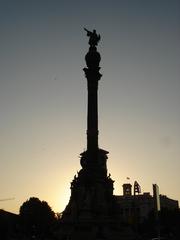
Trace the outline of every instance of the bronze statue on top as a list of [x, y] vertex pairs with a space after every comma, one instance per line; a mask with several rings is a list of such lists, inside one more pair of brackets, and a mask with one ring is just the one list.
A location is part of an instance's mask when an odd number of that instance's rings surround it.
[[96, 30], [93, 30], [93, 32], [90, 31], [85, 28], [84, 29], [87, 33], [88, 38], [89, 36], [89, 45], [92, 47], [98, 46], [97, 45], [101, 38], [100, 35], [97, 35]]

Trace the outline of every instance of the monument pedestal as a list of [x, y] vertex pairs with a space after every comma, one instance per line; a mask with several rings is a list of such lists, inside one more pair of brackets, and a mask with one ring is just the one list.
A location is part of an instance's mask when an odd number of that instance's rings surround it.
[[64, 211], [62, 216], [61, 221], [60, 231], [58, 235], [60, 240], [104, 240], [102, 239], [111, 240], [133, 240], [133, 235], [129, 228], [127, 228], [121, 224], [121, 222], [117, 214], [116, 207], [116, 203], [113, 194], [113, 181], [110, 176], [110, 173], [107, 177], [106, 163], [107, 157], [107, 151], [99, 149], [97, 154], [98, 158], [94, 161], [90, 162], [89, 157], [92, 155], [86, 151], [81, 154], [81, 162], [82, 168], [74, 178], [71, 184], [71, 196], [69, 202]]
[[82, 169], [79, 171], [77, 176], [75, 175], [73, 180], [71, 183], [71, 196], [68, 204], [66, 208], [63, 213], [62, 219], [64, 221], [68, 220], [73, 221], [90, 222], [101, 221], [105, 219], [111, 215], [113, 215], [114, 208], [113, 197], [113, 180], [107, 174], [106, 166], [107, 154], [109, 152], [99, 149], [96, 154], [97, 158], [96, 161], [88, 159], [92, 156], [88, 151], [81, 153], [81, 161]]

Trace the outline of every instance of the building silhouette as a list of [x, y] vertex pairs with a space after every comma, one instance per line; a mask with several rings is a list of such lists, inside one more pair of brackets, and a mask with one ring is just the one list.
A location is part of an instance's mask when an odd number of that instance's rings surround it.
[[19, 223], [19, 215], [13, 213], [0, 209], [0, 239], [6, 240], [13, 239], [17, 239], [14, 237], [16, 237], [18, 229]]
[[[115, 196], [116, 201], [118, 206], [117, 211], [122, 220], [127, 223], [132, 224], [133, 224], [135, 220], [138, 224], [144, 223], [143, 222], [150, 216], [148, 215], [156, 210], [156, 197], [154, 191], [152, 196], [150, 192], [146, 192], [142, 193], [138, 191], [136, 195], [136, 182], [134, 185], [134, 193], [132, 193], [132, 184], [128, 183], [123, 184], [123, 195]], [[179, 205], [177, 200], [175, 200], [171, 199], [164, 195], [159, 195], [160, 204], [160, 208], [163, 209], [163, 208], [169, 210], [177, 210], [179, 209]]]

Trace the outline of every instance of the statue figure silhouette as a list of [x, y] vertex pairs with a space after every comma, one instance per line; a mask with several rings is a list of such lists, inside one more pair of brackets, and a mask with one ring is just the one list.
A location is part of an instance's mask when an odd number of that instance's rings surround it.
[[101, 35], [97, 35], [96, 30], [93, 30], [93, 32], [90, 31], [85, 28], [84, 29], [87, 33], [88, 38], [89, 36], [89, 45], [93, 47], [97, 46], [98, 42], [99, 42], [101, 37], [99, 36]]

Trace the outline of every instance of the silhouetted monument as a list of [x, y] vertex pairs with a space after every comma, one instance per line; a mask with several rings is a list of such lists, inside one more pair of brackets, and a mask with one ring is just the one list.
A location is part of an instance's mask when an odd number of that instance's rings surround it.
[[85, 29], [89, 38], [89, 50], [85, 57], [87, 67], [84, 68], [85, 75], [87, 79], [88, 99], [87, 114], [87, 150], [80, 154], [81, 155], [80, 162], [82, 168], [74, 178], [71, 184], [71, 196], [69, 202], [64, 211], [62, 216], [61, 223], [62, 228], [61, 231], [61, 239], [78, 240], [85, 240], [107, 239], [111, 240], [116, 239], [121, 239], [118, 224], [116, 213], [116, 206], [113, 194], [113, 181], [108, 173], [106, 164], [108, 151], [99, 148], [98, 143], [98, 81], [102, 78], [99, 65], [101, 57], [96, 47], [100, 39], [100, 35], [97, 35], [96, 30], [90, 31]]

